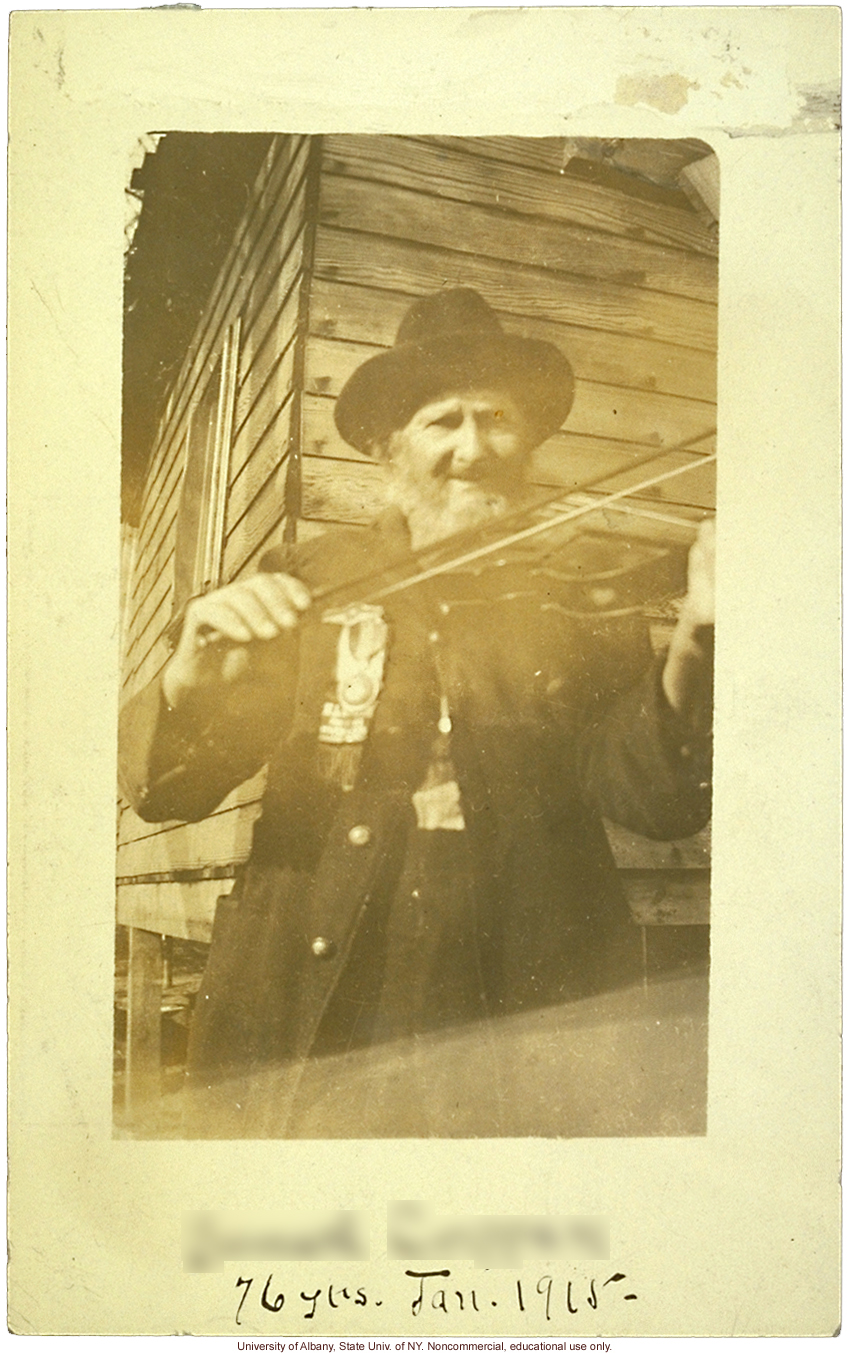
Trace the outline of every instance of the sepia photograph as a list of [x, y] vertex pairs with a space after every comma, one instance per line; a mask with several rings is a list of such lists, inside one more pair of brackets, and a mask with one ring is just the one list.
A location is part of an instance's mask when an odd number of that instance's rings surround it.
[[716, 154], [700, 139], [168, 133], [141, 137], [128, 182], [124, 281], [121, 537], [122, 642], [115, 966], [114, 1134], [132, 1138], [569, 1138], [704, 1135], [707, 1131], [710, 852], [719, 179]]
[[28, 1336], [229, 1337], [243, 1349], [544, 1348], [623, 1354], [633, 1338], [830, 1337], [841, 1325], [841, 697], [840, 10], [828, 6], [226, 9], [183, 5], [121, 11], [17, 11], [9, 21], [9, 1329]]

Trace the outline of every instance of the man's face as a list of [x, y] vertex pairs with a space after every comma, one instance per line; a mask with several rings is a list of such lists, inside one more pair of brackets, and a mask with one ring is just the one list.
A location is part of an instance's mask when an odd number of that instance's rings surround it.
[[437, 398], [417, 411], [405, 427], [391, 435], [386, 450], [391, 473], [391, 497], [406, 514], [415, 548], [429, 544], [455, 532], [476, 526], [513, 508], [523, 493], [525, 467], [532, 444], [527, 422], [511, 399], [495, 391], [466, 391]]

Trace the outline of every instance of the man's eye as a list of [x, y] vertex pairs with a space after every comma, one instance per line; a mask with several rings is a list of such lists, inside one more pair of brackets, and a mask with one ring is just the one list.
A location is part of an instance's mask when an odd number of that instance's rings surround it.
[[453, 430], [459, 427], [462, 421], [462, 415], [458, 412], [448, 412], [436, 419], [431, 420], [428, 426]]

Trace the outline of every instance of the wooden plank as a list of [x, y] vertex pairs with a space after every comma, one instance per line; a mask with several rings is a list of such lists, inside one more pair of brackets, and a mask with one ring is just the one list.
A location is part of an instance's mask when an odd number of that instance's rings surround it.
[[640, 925], [708, 925], [710, 917], [710, 871], [706, 869], [683, 869], [679, 870], [623, 870], [618, 873], [634, 920]]
[[140, 518], [136, 573], [138, 577], [142, 574], [166, 527], [162, 522], [162, 517], [174, 511], [178, 488], [184, 471], [186, 438], [184, 435], [175, 449], [173, 457], [167, 464], [167, 469], [155, 499], [151, 504], [149, 512]]
[[292, 295], [299, 295], [298, 278], [302, 266], [303, 248], [303, 231], [281, 267], [251, 331], [250, 344], [241, 346], [239, 365], [239, 401], [236, 412], [235, 423], [236, 429], [242, 417], [238, 407], [243, 409], [244, 391], [252, 383], [254, 388], [260, 387], [279, 349], [287, 340], [291, 323], [290, 300]]
[[[526, 163], [557, 179], [566, 178], [586, 189], [594, 189], [599, 195], [594, 201], [602, 201], [601, 194], [618, 202], [624, 223], [628, 220], [634, 233], [645, 238], [655, 238], [651, 230], [651, 216], [658, 243], [675, 245], [706, 254], [717, 254], [717, 238], [699, 221], [683, 191], [652, 183], [605, 162], [582, 157], [571, 138], [529, 138], [529, 155], [527, 159], [527, 138], [465, 138], [433, 137], [427, 139], [439, 145], [463, 149], [465, 153], [519, 166]], [[586, 195], [585, 203], [593, 199]]]
[[337, 461], [329, 458], [304, 455], [302, 465], [302, 516], [307, 519], [311, 518], [344, 523], [369, 525], [386, 505], [385, 492], [386, 477], [383, 467], [372, 462]]
[[[176, 820], [158, 824], [147, 822], [140, 818], [125, 801], [122, 805], [118, 829], [118, 844], [122, 845], [143, 840], [170, 831], [177, 825]], [[234, 789], [222, 803], [218, 812], [222, 813], [260, 800], [266, 783], [267, 771], [265, 767], [258, 774]]]
[[442, 287], [471, 286], [497, 307], [567, 323], [666, 341], [709, 351], [716, 350], [716, 307], [705, 303], [606, 282], [598, 282], [541, 269], [506, 264], [457, 252], [374, 237], [364, 238], [323, 225], [316, 232], [315, 272], [318, 277], [414, 294], [427, 294]]
[[226, 523], [226, 532], [231, 533], [244, 514], [248, 512], [255, 498], [270, 475], [279, 468], [288, 456], [293, 402], [289, 385], [289, 396], [275, 418], [271, 434], [261, 436], [257, 446], [241, 469], [231, 489], [227, 506]]
[[630, 390], [593, 382], [577, 381], [575, 389], [574, 404], [565, 424], [571, 432], [623, 441], [635, 441], [658, 447], [673, 446], [705, 432], [716, 425], [715, 407], [704, 403], [683, 400], [678, 397]]
[[609, 493], [638, 484], [652, 476], [682, 465], [690, 467], [684, 474], [644, 491], [640, 496], [667, 505], [686, 505], [709, 511], [715, 509], [715, 462], [703, 463], [703, 456], [693, 452], [666, 452], [657, 460], [641, 466], [633, 464], [636, 458], [650, 456], [652, 448], [558, 433], [534, 451], [529, 479], [540, 486], [561, 486], [572, 491], [602, 476], [598, 491]]
[[310, 146], [308, 137], [304, 139], [293, 158], [285, 182], [284, 191], [277, 199], [272, 209], [260, 223], [248, 265], [247, 290], [241, 309], [244, 337], [249, 337], [255, 317], [261, 309], [276, 266], [285, 256], [302, 229], [304, 210], [304, 181], [307, 175]]
[[[594, 437], [573, 433], [568, 430], [554, 435], [533, 452], [531, 480], [541, 485], [556, 484], [574, 488], [600, 475], [609, 475], [628, 469], [634, 458], [655, 454], [657, 446], [639, 442], [628, 444], [615, 439]], [[304, 423], [303, 446], [305, 455], [312, 458], [332, 458], [339, 476], [343, 462], [352, 462], [367, 468], [371, 459], [353, 455], [336, 429], [333, 418], [333, 400], [307, 395], [303, 400]], [[653, 496], [672, 502], [700, 504], [705, 507], [714, 507], [714, 470], [711, 464], [651, 491]], [[618, 479], [612, 487], [617, 488], [676, 465], [691, 462], [699, 464], [703, 454], [712, 449], [711, 443], [703, 443], [700, 453], [670, 453], [659, 462]], [[320, 484], [322, 493], [326, 476], [321, 476]], [[305, 516], [316, 515], [310, 510]], [[347, 482], [355, 484], [355, 477]]]
[[[233, 443], [231, 454], [232, 478], [233, 482], [248, 459], [258, 441], [278, 416], [279, 412], [290, 396], [293, 388], [295, 350], [293, 323], [287, 326], [288, 343], [277, 351], [275, 362], [269, 367], [262, 386], [249, 392], [252, 402], [248, 408], [246, 394], [240, 425]], [[297, 293], [290, 300], [292, 320], [297, 314]]]
[[272, 144], [272, 153], [259, 175], [248, 205], [192, 337], [158, 426], [151, 457], [150, 472], [155, 475], [159, 462], [169, 454], [173, 429], [178, 426], [195, 394], [212, 352], [219, 340], [227, 320], [239, 312], [249, 289], [252, 276], [247, 264], [256, 243], [256, 238], [274, 212], [284, 210], [286, 184], [291, 157], [303, 142], [285, 136]]
[[133, 599], [133, 626], [137, 625], [137, 618], [140, 610], [150, 595], [161, 582], [163, 572], [168, 569], [175, 549], [177, 530], [177, 516], [179, 500], [179, 494], [175, 494], [166, 517], [161, 523], [161, 532], [151, 544], [155, 546], [147, 561], [142, 560], [143, 568], [139, 575], [137, 591]]
[[173, 549], [165, 557], [159, 574], [133, 616], [132, 635], [131, 645], [133, 646], [140, 642], [153, 618], [160, 610], [166, 597], [173, 592]]
[[252, 841], [253, 826], [260, 814], [260, 802], [254, 801], [212, 815], [198, 822], [180, 824], [148, 837], [120, 844], [117, 854], [117, 873], [119, 877], [163, 873], [209, 865], [222, 865], [245, 860], [249, 854]]
[[144, 884], [118, 886], [116, 918], [119, 925], [138, 927], [160, 934], [206, 943], [210, 941], [217, 899], [231, 890], [232, 882], [224, 880], [205, 880], [187, 884]]
[[[367, 181], [325, 174], [321, 186], [320, 221], [340, 228], [406, 240], [595, 279], [684, 296], [714, 304], [717, 299], [717, 260], [555, 221], [520, 215]], [[567, 182], [561, 179], [563, 193]]]
[[260, 538], [252, 549], [240, 562], [236, 571], [230, 576], [230, 580], [249, 577], [256, 572], [264, 555], [269, 550], [283, 545], [286, 520], [284, 516], [273, 522], [271, 527], [264, 537]]
[[133, 599], [136, 608], [141, 603], [160, 575], [169, 555], [175, 547], [177, 517], [176, 508], [178, 503], [174, 500], [167, 518], [162, 524], [162, 530], [155, 548], [144, 568], [138, 573]]
[[[303, 459], [303, 518], [364, 525], [369, 525], [387, 504], [385, 471], [381, 466], [362, 462], [336, 460], [330, 457], [306, 455]], [[678, 503], [708, 510], [713, 504], [699, 501], [714, 496], [696, 486], [696, 477], [707, 472], [705, 467], [670, 483], [676, 484], [690, 478], [695, 484], [694, 488], [675, 489], [676, 498], [661, 495], [658, 487], [650, 491], [649, 498], [655, 512], [661, 513], [665, 504], [668, 511]], [[650, 472], [634, 470], [617, 475], [613, 487], [626, 487], [627, 482], [637, 483]], [[684, 464], [699, 465], [699, 458], [677, 454], [662, 462], [661, 470]], [[615, 525], [622, 531], [637, 531], [640, 525], [637, 519], [630, 521], [620, 514], [609, 521], [609, 526]], [[595, 464], [583, 464], [572, 478], [578, 481], [604, 471]], [[554, 487], [563, 480], [537, 473], [530, 477], [533, 483]], [[648, 532], [652, 536], [658, 530], [664, 530], [666, 535], [674, 535], [672, 526], [662, 527], [658, 524]], [[693, 534], [687, 529], [678, 533], [685, 541]], [[608, 467], [609, 474], [618, 469], [619, 462]], [[571, 477], [571, 472], [565, 472], [565, 487]], [[691, 519], [695, 525], [699, 517], [696, 513]]]
[[[260, 408], [255, 411], [257, 424], [256, 437], [260, 436], [263, 430], [261, 425], [262, 419], [266, 419], [266, 427], [271, 425], [285, 396], [278, 393], [277, 386], [278, 382], [286, 379], [285, 372], [278, 368], [275, 373], [276, 380], [267, 380], [262, 394], [258, 396]], [[164, 582], [157, 580], [151, 591], [142, 599], [135, 625], [134, 647], [136, 652], [145, 640], [150, 617], [161, 605]], [[158, 550], [155, 532], [165, 525], [163, 514], [156, 517], [155, 527], [148, 530], [145, 545], [147, 550]], [[241, 445], [236, 447], [232, 464], [237, 474], [239, 451], [244, 448], [246, 455], [246, 442], [242, 441]], [[142, 553], [139, 563], [143, 570], [147, 562]], [[248, 386], [245, 392], [245, 398], [249, 398], [251, 392]], [[175, 477], [171, 492], [175, 492], [176, 482]], [[266, 410], [262, 402], [263, 398], [268, 406]], [[286, 383], [291, 384], [289, 372]], [[268, 226], [265, 222], [263, 233]], [[166, 511], [163, 504], [162, 514]]]
[[700, 216], [708, 222], [717, 222], [720, 214], [720, 169], [718, 156], [712, 153], [704, 158], [692, 163], [685, 167], [680, 176], [680, 184]]
[[359, 524], [352, 525], [340, 523], [304, 519], [298, 522], [297, 537], [298, 543], [309, 541], [325, 535], [330, 535], [341, 532], [367, 530], [367, 527]]
[[[638, 391], [609, 385], [577, 380], [575, 402], [567, 421], [569, 431], [613, 438], [617, 440], [672, 445], [715, 424], [714, 406], [654, 392]], [[305, 390], [311, 394], [336, 396], [357, 367], [371, 355], [385, 350], [354, 344], [345, 344], [330, 340], [313, 338], [307, 344], [305, 379]]]
[[251, 503], [249, 511], [245, 513], [227, 538], [224, 553], [224, 576], [231, 580], [241, 572], [247, 560], [284, 517], [287, 464], [286, 459], [274, 469]]
[[408, 138], [338, 135], [324, 138], [324, 165], [328, 172], [367, 178], [425, 192], [435, 196], [549, 218], [623, 237], [715, 256], [715, 240], [696, 217], [682, 193], [663, 194], [661, 203], [643, 201], [629, 193], [591, 183], [562, 171], [567, 155], [565, 139], [555, 139], [555, 147], [536, 157], [538, 139], [516, 139], [514, 149], [507, 148], [508, 138], [493, 138], [493, 146], [483, 138]]
[[[240, 313], [245, 305], [253, 278], [253, 268], [260, 266], [260, 250], [264, 249], [287, 205], [288, 173], [292, 155], [296, 156], [304, 143], [287, 137], [279, 146], [277, 158], [260, 193], [252, 199], [238, 229], [187, 351], [159, 426], [153, 458], [167, 453], [169, 445], [169, 429], [179, 421], [197, 393], [198, 385], [227, 324]], [[155, 471], [155, 460], [150, 467]]]
[[146, 653], [150, 645], [164, 630], [171, 618], [171, 602], [173, 594], [173, 579], [171, 570], [166, 567], [142, 607], [136, 620], [129, 652], [129, 657], [132, 662], [137, 661], [139, 653]]
[[161, 1096], [161, 1001], [163, 982], [163, 956], [161, 935], [133, 925], [130, 930], [129, 947], [126, 1070], [126, 1103], [128, 1110], [134, 1111]]
[[675, 140], [664, 140], [653, 138], [632, 138], [627, 137], [616, 141], [608, 158], [616, 168], [648, 178], [654, 183], [675, 189], [680, 187], [678, 180], [680, 172], [686, 165], [708, 154], [710, 149], [704, 141], [694, 138]]
[[[578, 377], [626, 387], [652, 390], [712, 402], [716, 400], [716, 361], [711, 353], [627, 335], [618, 335], [585, 327], [551, 323], [547, 318], [521, 316], [497, 311], [505, 330], [556, 343], [566, 354]], [[357, 343], [370, 350], [362, 352], [361, 360], [382, 348], [391, 346], [412, 298], [395, 292], [380, 291], [315, 279], [310, 296], [310, 334]]]
[[150, 595], [161, 582], [162, 574], [170, 565], [176, 542], [177, 510], [177, 500], [173, 504], [167, 520], [161, 524], [163, 533], [148, 564], [139, 578], [137, 592], [133, 600], [133, 627], [137, 622], [138, 614]]
[[122, 699], [127, 699], [138, 691], [142, 689], [160, 673], [170, 657], [172, 652], [164, 636], [160, 634], [153, 642], [146, 654], [139, 658], [124, 679], [122, 691]]
[[708, 869], [710, 863], [711, 841], [710, 826], [690, 837], [674, 841], [656, 841], [642, 836], [609, 820], [604, 820], [604, 829], [618, 869], [643, 871], [677, 869]]

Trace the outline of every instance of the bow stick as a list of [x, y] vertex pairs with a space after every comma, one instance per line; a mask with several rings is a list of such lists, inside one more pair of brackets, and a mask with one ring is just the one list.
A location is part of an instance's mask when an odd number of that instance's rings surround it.
[[[316, 589], [312, 592], [313, 601], [341, 605], [343, 597], [363, 603], [371, 603], [479, 560], [568, 523], [610, 507], [640, 515], [641, 509], [626, 509], [620, 501], [715, 461], [716, 454], [702, 455], [694, 461], [649, 477], [634, 485], [602, 495], [590, 503], [573, 504], [573, 498], [617, 476], [690, 448], [715, 436], [717, 430], [711, 429], [669, 448], [664, 448], [640, 457], [622, 469], [603, 473], [569, 490], [563, 486], [537, 499], [529, 505], [477, 528], [457, 534], [447, 541], [420, 550], [398, 562], [353, 580]], [[516, 529], [516, 524], [564, 500], [571, 499], [560, 511]], [[399, 572], [402, 576], [386, 583], [384, 576]], [[478, 545], [480, 534], [490, 537]]]
[[[716, 436], [716, 429], [712, 428], [671, 447], [659, 449], [637, 458], [626, 467], [599, 475], [569, 490], [563, 485], [522, 508], [475, 529], [457, 534], [449, 540], [413, 553], [399, 562], [344, 582], [313, 589], [312, 601], [337, 606], [354, 601], [365, 604], [372, 603], [469, 564], [581, 518], [611, 508], [680, 525], [694, 525], [684, 520], [625, 506], [620, 501], [715, 461], [716, 453], [700, 456], [696, 460], [646, 478], [638, 483], [600, 496], [594, 501], [574, 506], [573, 499], [609, 480], [655, 461], [686, 450]], [[515, 530], [508, 528], [562, 501], [564, 493], [571, 501], [563, 509]], [[201, 647], [218, 641], [221, 637], [212, 626], [199, 632], [196, 641]], [[480, 544], [470, 545], [483, 533], [494, 537]], [[387, 583], [381, 581], [397, 571], [403, 576]], [[367, 587], [381, 582], [382, 586]]]
[[[410, 577], [385, 587], [362, 601], [368, 601], [395, 594], [428, 579], [464, 566], [498, 551], [613, 505], [621, 500], [680, 475], [693, 468], [691, 463], [649, 478], [636, 485], [606, 495], [598, 501], [570, 508], [495, 541], [418, 572]], [[716, 454], [702, 457], [697, 465], [701, 466], [716, 461]]]

